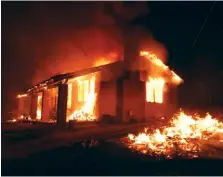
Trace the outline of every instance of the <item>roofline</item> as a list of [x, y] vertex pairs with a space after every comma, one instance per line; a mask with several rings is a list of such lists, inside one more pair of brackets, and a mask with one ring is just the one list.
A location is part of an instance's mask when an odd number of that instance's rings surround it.
[[[49, 86], [58, 85], [59, 83], [63, 83], [63, 80], [66, 83], [68, 79], [77, 77], [91, 73], [97, 72], [119, 63], [123, 63], [123, 60], [119, 60], [119, 61], [105, 65], [94, 67], [84, 69], [79, 71], [66, 73], [64, 74], [57, 75], [50, 77], [50, 78], [43, 81], [33, 86], [29, 89], [28, 88], [27, 93], [39, 92], [43, 90], [49, 85]], [[57, 78], [58, 77], [60, 78]]]

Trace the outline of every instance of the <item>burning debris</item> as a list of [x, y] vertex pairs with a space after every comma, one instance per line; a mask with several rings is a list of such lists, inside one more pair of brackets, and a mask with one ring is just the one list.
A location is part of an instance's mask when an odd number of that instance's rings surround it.
[[147, 128], [144, 132], [137, 135], [129, 134], [127, 138], [123, 141], [128, 147], [138, 151], [138, 152], [149, 155], [161, 156], [165, 156], [167, 158], [172, 158], [177, 155], [177, 156], [181, 156], [190, 158], [194, 158], [198, 157], [202, 149], [201, 146], [201, 141], [210, 139], [213, 136], [218, 133], [223, 133], [223, 123], [215, 119], [209, 114], [208, 114], [203, 118], [198, 115], [194, 115], [194, 116], [186, 114], [181, 111], [172, 118], [169, 125], [156, 130], [152, 133], [149, 133]]

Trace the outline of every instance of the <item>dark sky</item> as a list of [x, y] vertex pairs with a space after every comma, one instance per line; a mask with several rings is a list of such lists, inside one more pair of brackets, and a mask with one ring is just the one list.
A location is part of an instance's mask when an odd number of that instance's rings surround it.
[[[179, 93], [179, 100], [181, 104], [193, 103], [198, 105], [209, 104], [210, 96], [213, 104], [222, 105], [223, 101], [221, 90], [223, 90], [223, 10], [223, 2], [216, 2], [199, 37], [193, 46], [192, 45], [199, 32], [204, 21], [213, 6], [213, 2], [147, 2], [130, 3], [124, 4], [120, 2], [116, 3], [110, 2], [21, 2], [2, 2], [2, 109], [4, 113], [10, 111], [15, 104], [14, 98], [17, 93], [25, 90], [34, 84], [55, 74], [81, 69], [92, 65], [96, 56], [103, 56], [110, 52], [117, 52], [119, 57], [123, 56], [123, 51], [125, 51], [124, 55], [133, 48], [143, 40], [149, 40], [148, 44], [155, 50], [165, 47], [168, 52], [168, 58], [167, 63], [178, 72], [185, 81], [181, 87]], [[127, 47], [123, 48], [123, 43], [128, 43]]]

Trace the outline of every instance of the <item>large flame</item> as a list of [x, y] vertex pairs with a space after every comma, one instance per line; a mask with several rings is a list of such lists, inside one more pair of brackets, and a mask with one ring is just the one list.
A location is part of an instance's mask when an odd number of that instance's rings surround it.
[[106, 56], [102, 57], [98, 57], [94, 63], [93, 66], [97, 66], [95, 67], [100, 66], [101, 66], [116, 62], [118, 60], [118, 56], [117, 53], [113, 52], [111, 52]]
[[161, 71], [166, 74], [170, 75], [171, 76], [167, 79], [169, 80], [170, 78], [171, 83], [178, 85], [179, 84], [183, 82], [183, 80], [174, 72], [170, 70], [168, 66], [163, 63], [162, 60], [161, 60], [154, 54], [147, 51], [140, 51], [140, 56], [143, 56], [144, 57], [150, 61], [159, 68], [160, 68]]
[[153, 155], [166, 155], [167, 158], [171, 158], [175, 155], [177, 150], [180, 155], [186, 155], [193, 158], [198, 156], [198, 152], [201, 150], [199, 144], [200, 140], [207, 140], [212, 136], [217, 133], [223, 132], [223, 124], [216, 119], [212, 118], [212, 117], [209, 113], [203, 118], [197, 115], [194, 116], [188, 115], [181, 111], [180, 113], [173, 117], [170, 122], [170, 126], [167, 126], [160, 129], [156, 129], [154, 133], [148, 133], [146, 128], [144, 132], [137, 135], [129, 134], [127, 143], [129, 147], [137, 150], [143, 153]]
[[[96, 117], [94, 113], [95, 111], [95, 105], [97, 94], [95, 88], [95, 83], [96, 79], [94, 75], [89, 81], [90, 85], [89, 86], [89, 92], [83, 93], [87, 96], [86, 97], [84, 100], [84, 104], [79, 110], [75, 110], [68, 118], [68, 120], [85, 121], [95, 121], [96, 119]], [[79, 83], [83, 81], [81, 79], [77, 81], [79, 82]], [[79, 93], [77, 94], [83, 94], [81, 93], [77, 92]]]

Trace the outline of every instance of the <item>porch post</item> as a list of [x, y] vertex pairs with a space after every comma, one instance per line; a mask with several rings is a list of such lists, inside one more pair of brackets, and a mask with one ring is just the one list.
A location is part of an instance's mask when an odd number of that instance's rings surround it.
[[60, 84], [58, 90], [58, 96], [57, 113], [57, 124], [60, 125], [64, 125], [66, 124], [66, 120], [67, 104], [68, 89], [68, 85], [66, 84]]
[[31, 96], [31, 117], [32, 119], [36, 119], [36, 118], [37, 114], [36, 116], [37, 106], [37, 95], [33, 93]]

